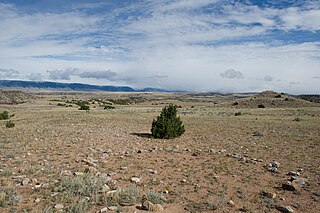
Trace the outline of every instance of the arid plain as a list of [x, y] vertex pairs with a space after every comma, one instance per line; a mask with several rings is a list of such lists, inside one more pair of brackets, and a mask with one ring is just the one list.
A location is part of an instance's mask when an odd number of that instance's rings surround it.
[[[140, 208], [142, 197], [148, 197], [152, 202], [161, 204], [166, 212], [292, 212], [320, 212], [320, 104], [310, 102], [282, 94], [273, 93], [220, 95], [214, 94], [146, 93], [95, 93], [50, 92], [46, 93], [34, 93], [27, 97], [25, 103], [10, 105], [6, 104], [0, 105], [0, 112], [8, 111], [15, 126], [11, 128], [5, 128], [5, 121], [0, 121], [0, 212], [146, 212]], [[178, 105], [178, 111], [187, 131], [182, 136], [174, 139], [155, 139], [151, 137], [151, 123], [159, 114], [162, 108], [170, 103]], [[80, 101], [89, 101], [90, 112], [83, 111], [75, 104]], [[265, 108], [257, 108], [262, 104]]]

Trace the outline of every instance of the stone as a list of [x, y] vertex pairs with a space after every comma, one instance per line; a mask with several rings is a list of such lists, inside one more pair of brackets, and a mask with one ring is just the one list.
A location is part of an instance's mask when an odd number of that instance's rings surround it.
[[300, 187], [302, 187], [306, 184], [307, 180], [306, 178], [297, 178], [291, 182], [293, 183], [292, 184], [296, 185]]
[[287, 182], [282, 184], [282, 189], [284, 190], [293, 191], [297, 191], [298, 189], [298, 188], [297, 184], [293, 183], [294, 182], [287, 181]]
[[253, 132], [253, 136], [262, 136], [264, 135], [260, 132], [258, 131], [254, 131], [256, 132]]
[[102, 187], [102, 192], [106, 192], [110, 191], [110, 187], [106, 184], [105, 183]]
[[20, 183], [24, 186], [30, 183], [32, 181], [28, 178], [23, 178], [22, 182]]
[[155, 212], [164, 210], [163, 206], [159, 204], [154, 204], [151, 202], [147, 200], [146, 200], [142, 202], [141, 209], [143, 210]]
[[152, 174], [157, 174], [158, 173], [157, 170], [152, 169], [148, 169], [148, 172]]
[[268, 167], [267, 170], [274, 173], [278, 173], [278, 168], [274, 167]]
[[300, 173], [299, 172], [291, 171], [287, 174], [290, 176], [300, 176]]
[[117, 211], [118, 209], [118, 207], [116, 206], [110, 206], [109, 205], [108, 210], [113, 211]]
[[139, 184], [141, 180], [139, 177], [132, 177], [131, 179], [131, 183], [132, 182], [136, 184]]
[[87, 160], [88, 159], [83, 159], [82, 162], [83, 162], [90, 166], [97, 167], [97, 164], [95, 163], [96, 161], [91, 159]]
[[69, 170], [62, 170], [60, 173], [61, 176], [72, 176], [72, 172]]
[[36, 203], [38, 203], [42, 200], [40, 198], [36, 198], [34, 201]]
[[276, 198], [276, 193], [269, 191], [262, 191], [261, 194], [262, 196], [272, 199]]
[[293, 213], [294, 211], [290, 206], [278, 205], [276, 205], [275, 208], [279, 211], [285, 213]]
[[233, 200], [229, 200], [228, 203], [230, 206], [235, 206], [235, 204]]
[[272, 167], [279, 168], [280, 167], [280, 163], [276, 161], [274, 161], [270, 164], [272, 164]]
[[77, 176], [83, 176], [85, 174], [82, 172], [75, 172], [74, 175]]
[[108, 212], [108, 207], [105, 207], [103, 208], [99, 211], [101, 213]]
[[53, 207], [58, 210], [61, 210], [65, 207], [61, 204], [57, 204]]

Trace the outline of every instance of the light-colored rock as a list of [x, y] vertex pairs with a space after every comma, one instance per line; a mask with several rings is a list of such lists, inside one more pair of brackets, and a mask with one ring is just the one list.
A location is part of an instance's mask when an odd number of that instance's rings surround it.
[[108, 207], [105, 207], [103, 208], [99, 211], [101, 213], [108, 212]]
[[156, 170], [152, 169], [148, 169], [148, 172], [152, 174], [157, 174], [159, 172]]
[[38, 203], [42, 200], [40, 198], [36, 198], [34, 201], [36, 203]]
[[105, 183], [102, 187], [102, 192], [106, 192], [110, 191], [110, 187], [106, 184]]
[[74, 172], [74, 175], [77, 176], [83, 176], [85, 174], [82, 172]]
[[235, 204], [233, 200], [229, 200], [228, 203], [230, 206], [235, 206]]
[[141, 209], [143, 210], [155, 212], [164, 210], [163, 206], [159, 204], [154, 204], [151, 202], [147, 200], [145, 200], [142, 202]]
[[61, 204], [57, 204], [53, 207], [58, 210], [62, 210], [64, 207], [65, 206]]
[[300, 173], [299, 172], [291, 171], [287, 174], [290, 176], [300, 176]]
[[118, 209], [118, 207], [116, 206], [110, 206], [109, 205], [108, 210], [113, 211], [117, 211]]
[[289, 206], [278, 205], [274, 207], [276, 208], [276, 209], [281, 212], [286, 213], [292, 213], [295, 211]]
[[141, 181], [142, 180], [138, 177], [132, 177], [131, 179], [131, 183], [132, 182], [136, 184], [139, 184]]
[[20, 183], [24, 186], [27, 185], [32, 181], [28, 178], [23, 178], [22, 182]]

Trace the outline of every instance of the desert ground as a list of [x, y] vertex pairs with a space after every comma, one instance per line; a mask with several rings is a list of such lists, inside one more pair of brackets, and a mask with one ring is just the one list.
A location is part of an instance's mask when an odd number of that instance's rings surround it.
[[[305, 212], [320, 212], [320, 105], [285, 95], [278, 95], [274, 93], [221, 95], [213, 94], [149, 93], [114, 93], [92, 92], [84, 93], [60, 92], [32, 93], [23, 104], [0, 104], [0, 112], [8, 111], [15, 126], [7, 129], [4, 120], [0, 120], [0, 212], [147, 212], [141, 208], [142, 198], [146, 197], [154, 204], [160, 204], [163, 208], [162, 212]], [[155, 139], [151, 137], [151, 123], [170, 102], [179, 106], [178, 111], [187, 131], [181, 136], [174, 139]], [[75, 103], [80, 100], [90, 102], [90, 113], [79, 109]], [[112, 105], [113, 109], [103, 108]], [[257, 108], [262, 104], [266, 108]]]

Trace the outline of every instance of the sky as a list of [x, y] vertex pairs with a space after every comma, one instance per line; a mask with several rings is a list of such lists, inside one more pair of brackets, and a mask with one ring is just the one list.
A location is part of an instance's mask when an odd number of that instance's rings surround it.
[[257, 92], [267, 90], [272, 90], [294, 94], [311, 93], [320, 93], [320, 0], [267, 0], [263, 1], [251, 0], [110, 0], [0, 0], [0, 80], [10, 79], [15, 80], [49, 81], [69, 83], [74, 82], [102, 85], [129, 86], [138, 89], [147, 87], [198, 92]]

